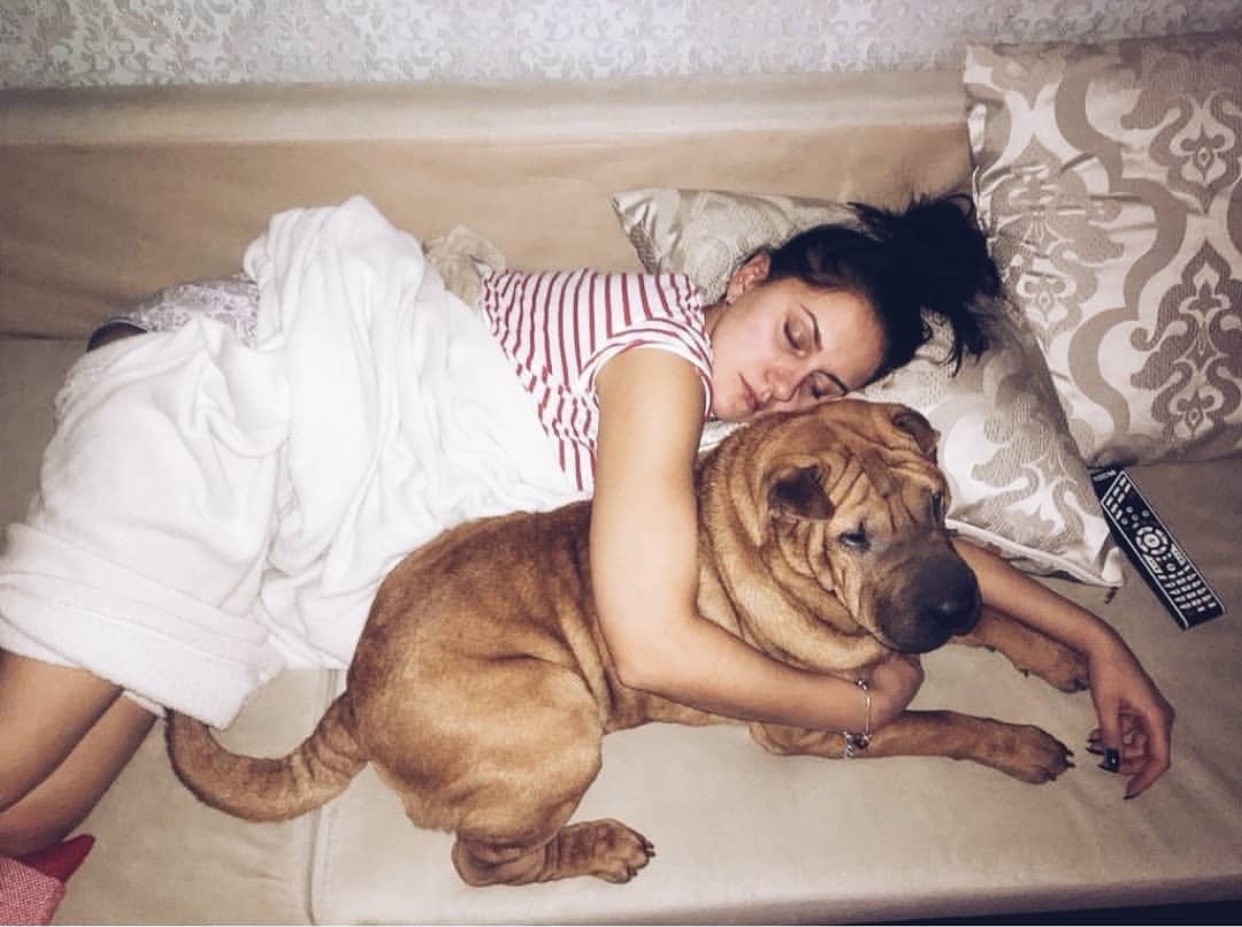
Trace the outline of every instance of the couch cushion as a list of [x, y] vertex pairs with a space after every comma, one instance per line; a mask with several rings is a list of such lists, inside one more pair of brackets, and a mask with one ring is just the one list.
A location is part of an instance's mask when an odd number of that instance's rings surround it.
[[1009, 288], [1040, 339], [1075, 439], [1087, 462], [1094, 465], [1166, 459], [1203, 459], [1242, 452], [1242, 33], [1235, 32], [1129, 40], [1102, 44], [970, 45], [965, 73], [978, 205]]
[[1228, 525], [1242, 520], [1242, 460], [1138, 468], [1133, 475], [1223, 597], [1232, 614], [1182, 632], [1133, 573], [1114, 598], [1104, 589], [1049, 579], [1055, 588], [1094, 609], [1123, 633], [1179, 712], [1173, 769], [1149, 791], [1127, 803], [1119, 778], [1102, 772], [1084, 746], [1096, 719], [1089, 694], [1066, 695], [1018, 673], [996, 654], [949, 646], [925, 658], [927, 681], [912, 707], [956, 709], [1041, 726], [1072, 748], [1077, 765], [1052, 784], [1029, 786], [982, 767], [935, 757], [845, 761], [771, 756], [750, 741], [744, 727], [691, 728], [656, 724], [605, 737], [603, 769], [574, 818], [617, 817], [654, 842], [657, 854], [629, 885], [617, 886], [590, 879], [521, 887], [471, 889], [457, 879], [449, 859], [451, 836], [415, 829], [404, 819], [399, 799], [368, 770], [320, 814], [311, 910], [320, 921], [516, 923], [687, 922], [832, 923], [1235, 898], [1242, 875], [1242, 821], [1235, 809], [1242, 790], [1242, 739], [1228, 735], [1242, 708], [1242, 687], [1231, 684], [1242, 661], [1242, 639], [1235, 611], [1242, 606], [1242, 571]]
[[332, 204], [363, 192], [398, 226], [426, 240], [464, 224], [497, 244], [515, 267], [539, 270], [589, 266], [612, 271], [638, 266], [610, 213], [608, 196], [620, 187], [670, 183], [745, 189], [778, 177], [784, 191], [891, 203], [915, 193], [963, 187], [969, 180], [969, 153], [962, 121], [960, 74], [948, 71], [756, 76], [689, 81], [541, 82], [500, 86], [174, 87], [86, 88], [54, 93], [0, 93], [0, 196], [7, 220], [0, 225], [0, 332], [81, 335], [118, 305], [170, 284], [231, 274], [272, 213], [285, 208]]

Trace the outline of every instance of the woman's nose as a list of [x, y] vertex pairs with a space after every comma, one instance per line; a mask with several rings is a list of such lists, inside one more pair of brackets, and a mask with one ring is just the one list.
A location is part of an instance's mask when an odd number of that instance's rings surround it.
[[782, 405], [791, 401], [798, 392], [798, 381], [789, 371], [774, 371], [768, 382], [768, 393], [766, 405]]

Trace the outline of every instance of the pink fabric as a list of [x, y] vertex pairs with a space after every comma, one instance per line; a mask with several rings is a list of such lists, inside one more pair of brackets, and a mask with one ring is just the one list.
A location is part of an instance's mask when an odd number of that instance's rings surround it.
[[48, 924], [66, 891], [64, 883], [16, 859], [0, 858], [0, 925]]
[[72, 839], [19, 859], [0, 857], [0, 925], [49, 924], [66, 892], [65, 882], [81, 864], [93, 846], [94, 838], [88, 835], [81, 835]]

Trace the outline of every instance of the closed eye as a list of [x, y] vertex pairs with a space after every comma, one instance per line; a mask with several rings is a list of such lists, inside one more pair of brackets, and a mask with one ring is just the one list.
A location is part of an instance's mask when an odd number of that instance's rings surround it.
[[797, 352], [822, 351], [823, 347], [822, 337], [817, 316], [805, 305], [801, 307], [802, 316], [794, 315], [787, 317], [784, 323], [784, 334], [791, 347]]
[[[787, 318], [783, 324], [783, 335], [792, 352], [800, 358], [824, 351], [818, 320], [810, 309], [802, 306], [805, 320], [795, 314]], [[827, 370], [815, 370], [804, 378], [799, 389], [813, 402], [844, 397], [850, 390], [839, 377]]]
[[844, 532], [838, 535], [837, 541], [842, 547], [855, 552], [861, 552], [869, 549], [869, 539], [864, 527], [861, 524], [859, 527], [851, 531]]
[[808, 389], [812, 398], [817, 401], [830, 398], [840, 398], [848, 393], [848, 389], [836, 378], [822, 371], [817, 371], [807, 378]]
[[784, 335], [789, 346], [797, 353], [801, 353], [804, 346], [804, 340], [801, 332], [797, 330], [789, 320], [786, 320], [783, 327]]

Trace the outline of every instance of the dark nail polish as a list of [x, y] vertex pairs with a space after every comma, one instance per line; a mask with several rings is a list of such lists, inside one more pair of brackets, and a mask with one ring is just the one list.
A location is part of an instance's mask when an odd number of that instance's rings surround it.
[[1120, 752], [1115, 749], [1107, 749], [1104, 754], [1104, 758], [1098, 767], [1110, 773], [1116, 773], [1120, 767]]

